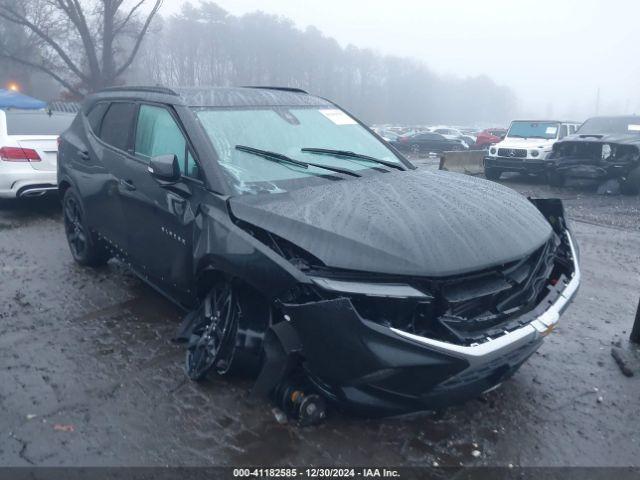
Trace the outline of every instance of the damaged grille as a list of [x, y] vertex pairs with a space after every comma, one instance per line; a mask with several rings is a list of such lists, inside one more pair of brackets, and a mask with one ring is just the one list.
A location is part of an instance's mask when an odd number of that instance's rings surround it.
[[441, 298], [446, 311], [437, 320], [458, 340], [464, 344], [482, 341], [487, 337], [500, 336], [506, 330], [513, 329], [508, 324], [512, 318], [518, 317], [531, 310], [537, 305], [540, 296], [552, 275], [555, 264], [556, 252], [559, 246], [559, 238], [554, 235], [547, 243], [531, 255], [519, 261], [487, 274], [472, 278], [444, 284], [441, 290]]
[[250, 233], [310, 276], [358, 283], [409, 285], [425, 296], [410, 297], [377, 296], [364, 293], [351, 293], [303, 284], [299, 284], [279, 297], [278, 301], [287, 304], [300, 304], [347, 297], [361, 317], [382, 325], [425, 337], [465, 346], [479, 344], [514, 330], [530, 322], [544, 311], [560, 294], [563, 282], [573, 274], [573, 263], [567, 238], [553, 233], [547, 242], [531, 254], [519, 260], [480, 272], [442, 279], [394, 276], [328, 268], [320, 260], [284, 239], [256, 227], [240, 224]]
[[525, 149], [498, 148], [498, 154], [499, 156], [515, 158], [526, 158], [527, 154], [527, 150]]
[[338, 297], [349, 297], [358, 314], [367, 320], [422, 336], [460, 345], [471, 345], [481, 343], [491, 338], [496, 338], [529, 322], [540, 312], [534, 311], [552, 291], [558, 294], [553, 285], [560, 284], [563, 276], [570, 277], [569, 246], [555, 234], [546, 243], [533, 253], [522, 259], [484, 272], [447, 279], [387, 279], [377, 278], [378, 281], [403, 281], [424, 292], [429, 292], [431, 299], [386, 298], [339, 293], [318, 292], [323, 298]]

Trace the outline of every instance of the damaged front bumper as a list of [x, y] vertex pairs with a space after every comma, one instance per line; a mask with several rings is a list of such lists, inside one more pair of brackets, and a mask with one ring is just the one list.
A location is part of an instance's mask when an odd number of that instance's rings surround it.
[[630, 171], [631, 166], [624, 164], [608, 164], [601, 162], [595, 162], [588, 159], [567, 159], [563, 161], [558, 161], [553, 164], [551, 168], [556, 174], [560, 174], [567, 178], [572, 178], [584, 180], [591, 180], [598, 181], [616, 178], [622, 178]]
[[484, 165], [485, 167], [497, 169], [506, 172], [514, 172], [530, 174], [540, 174], [545, 173], [551, 164], [547, 161], [543, 159], [536, 159], [518, 158], [494, 156], [484, 156]]
[[555, 174], [574, 179], [599, 181], [625, 177], [640, 164], [640, 153], [637, 146], [600, 140], [596, 141], [586, 139], [581, 141], [569, 141], [557, 143], [550, 157], [550, 169]]
[[544, 337], [553, 329], [578, 290], [580, 279], [577, 250], [568, 231], [564, 233], [571, 251], [572, 275], [552, 287], [538, 306], [506, 330], [471, 345], [462, 345], [418, 335], [371, 321], [361, 316], [348, 296], [294, 305], [282, 305], [289, 326], [299, 339], [306, 372], [314, 387], [331, 400], [362, 415], [386, 415], [421, 410], [440, 408], [472, 398], [494, 387], [512, 375], [519, 367], [541, 344]]

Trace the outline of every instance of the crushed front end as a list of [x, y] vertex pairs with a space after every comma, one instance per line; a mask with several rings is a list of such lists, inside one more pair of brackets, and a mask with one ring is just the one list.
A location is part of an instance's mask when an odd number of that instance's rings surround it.
[[540, 346], [576, 293], [580, 282], [577, 248], [565, 222], [562, 204], [557, 200], [532, 200], [554, 229], [547, 242], [530, 255], [513, 262], [473, 273], [447, 278], [394, 277], [311, 267], [306, 273], [311, 282], [301, 284], [278, 300], [284, 320], [279, 326], [281, 333], [286, 330], [300, 367], [315, 390], [331, 401], [361, 415], [385, 415], [443, 407], [472, 398], [494, 387], [511, 376], [528, 357]]
[[550, 168], [555, 174], [568, 178], [597, 181], [601, 181], [609, 179], [620, 179], [624, 180], [629, 173], [640, 164], [640, 149], [637, 140], [632, 143], [627, 141], [621, 142], [609, 141], [605, 138], [589, 138], [558, 142], [550, 155]]

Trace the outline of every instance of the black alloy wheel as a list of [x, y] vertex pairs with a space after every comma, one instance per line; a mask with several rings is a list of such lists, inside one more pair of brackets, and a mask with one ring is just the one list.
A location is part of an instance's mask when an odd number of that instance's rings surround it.
[[216, 285], [205, 299], [202, 308], [202, 321], [195, 326], [191, 334], [186, 354], [186, 373], [193, 381], [202, 381], [214, 367], [217, 373], [223, 375], [229, 371], [235, 354], [238, 323], [241, 313], [239, 299], [232, 284], [227, 282]]
[[100, 240], [96, 234], [90, 231], [87, 227], [83, 206], [75, 192], [72, 188], [68, 188], [63, 197], [63, 218], [66, 235], [71, 253], [75, 261], [82, 265], [95, 267], [103, 265], [109, 260], [110, 255], [105, 245], [104, 241]]

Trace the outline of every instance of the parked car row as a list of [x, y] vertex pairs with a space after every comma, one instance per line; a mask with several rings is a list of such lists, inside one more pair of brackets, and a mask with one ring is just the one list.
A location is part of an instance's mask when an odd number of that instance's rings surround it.
[[545, 176], [549, 184], [562, 187], [568, 179], [600, 183], [609, 180], [615, 180], [624, 194], [640, 194], [640, 116], [617, 116], [615, 117], [594, 117], [583, 123], [542, 120], [512, 122], [505, 139], [497, 144], [490, 147], [488, 154], [484, 159], [485, 175], [488, 179], [497, 180], [504, 172], [515, 172]]
[[374, 131], [387, 141], [392, 142], [393, 146], [404, 152], [416, 154], [433, 153], [438, 154], [448, 150], [457, 151], [470, 149], [475, 150], [486, 149], [491, 145], [502, 140], [507, 130], [503, 128], [490, 128], [482, 130], [468, 127], [432, 126], [406, 127], [388, 127], [374, 127]]
[[400, 136], [389, 143], [401, 152], [417, 154], [440, 153], [447, 151], [456, 151], [467, 150], [469, 147], [465, 142], [457, 139], [448, 138], [441, 134], [430, 132], [423, 132], [410, 135]]

